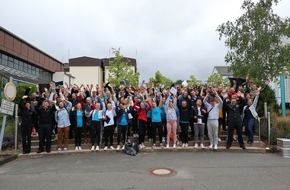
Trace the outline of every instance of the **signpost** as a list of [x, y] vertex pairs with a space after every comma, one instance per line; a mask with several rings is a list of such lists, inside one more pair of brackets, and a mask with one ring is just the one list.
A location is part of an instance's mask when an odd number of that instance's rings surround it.
[[7, 117], [7, 115], [13, 115], [14, 109], [14, 102], [11, 102], [15, 99], [16, 95], [16, 88], [14, 84], [12, 82], [12, 78], [10, 78], [10, 82], [8, 82], [5, 86], [4, 91], [4, 95], [6, 99], [3, 98], [1, 102], [1, 104], [0, 113], [4, 114], [3, 118], [1, 131], [0, 136], [0, 153], [2, 150], [2, 145], [4, 136], [5, 128]]

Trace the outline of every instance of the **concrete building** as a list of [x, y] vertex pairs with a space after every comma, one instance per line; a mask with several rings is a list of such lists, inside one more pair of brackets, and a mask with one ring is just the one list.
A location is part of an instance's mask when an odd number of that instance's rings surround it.
[[[88, 84], [92, 84], [94, 85], [98, 84], [101, 85], [105, 82], [106, 84], [109, 74], [108, 70], [109, 62], [114, 59], [112, 58], [104, 58], [102, 59], [89, 57], [83, 56], [85, 57], [81, 57], [69, 59], [69, 71], [75, 78], [74, 82], [78, 85], [84, 84], [84, 85]], [[130, 65], [131, 69], [136, 72], [137, 68], [136, 59], [128, 58], [123, 58], [125, 59], [124, 61]]]
[[47, 84], [52, 81], [58, 82], [63, 81], [66, 76], [63, 63], [41, 50], [24, 40], [2, 27], [0, 25], [0, 79], [1, 83], [0, 92], [9, 79], [9, 77], [13, 77], [15, 83], [19, 82], [23, 82], [35, 84], [37, 83], [42, 84]]

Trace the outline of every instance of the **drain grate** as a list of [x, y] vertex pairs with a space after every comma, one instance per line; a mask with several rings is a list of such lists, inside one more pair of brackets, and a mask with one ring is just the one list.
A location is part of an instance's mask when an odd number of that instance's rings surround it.
[[177, 174], [177, 171], [173, 169], [169, 168], [151, 168], [147, 170], [146, 170], [149, 175], [161, 177], [169, 177], [173, 176]]

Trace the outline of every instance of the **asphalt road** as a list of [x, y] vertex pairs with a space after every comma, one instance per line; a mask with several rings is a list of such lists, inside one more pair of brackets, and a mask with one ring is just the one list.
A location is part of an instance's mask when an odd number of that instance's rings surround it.
[[[135, 157], [128, 156], [120, 153], [111, 153], [71, 155], [64, 155], [18, 160], [0, 167], [0, 190], [89, 190], [132, 190], [136, 189], [145, 190], [188, 190], [250, 190], [290, 190], [290, 159], [285, 159], [277, 155], [265, 154], [229, 153], [219, 152], [207, 153], [183, 153], [159, 152], [157, 153], [142, 153]], [[152, 168], [158, 168], [160, 167], [171, 168], [177, 171], [176, 175], [169, 177], [158, 177], [148, 174], [146, 170]]]

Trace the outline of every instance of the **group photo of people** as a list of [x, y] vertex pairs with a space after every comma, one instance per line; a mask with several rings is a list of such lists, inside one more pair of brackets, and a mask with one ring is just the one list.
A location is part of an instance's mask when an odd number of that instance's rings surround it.
[[[162, 84], [154, 85], [149, 85], [144, 82], [138, 86], [132, 86], [127, 83], [121, 82], [119, 86], [108, 83], [100, 85], [88, 85], [66, 84], [58, 85], [52, 82], [46, 87], [42, 89], [37, 85], [37, 91], [31, 93], [29, 87], [19, 103], [21, 119], [22, 154], [29, 154], [31, 150], [31, 137], [37, 135], [39, 139], [39, 147], [37, 153], [54, 151], [52, 147], [52, 141], [57, 140], [56, 152], [69, 151], [69, 143], [72, 138], [75, 142], [75, 151], [83, 151], [82, 144], [91, 144], [91, 151], [108, 150], [124, 150], [126, 144], [136, 143], [141, 150], [149, 146], [153, 149], [185, 148], [192, 147], [198, 149], [203, 149], [207, 148], [217, 150], [221, 141], [221, 133], [225, 130], [227, 134], [226, 143], [226, 149], [230, 149], [234, 140], [238, 141], [239, 147], [244, 150], [254, 142], [255, 128], [255, 121], [258, 117], [256, 110], [259, 95], [264, 90], [246, 79], [244, 83], [236, 83], [227, 86], [219, 85], [215, 86], [207, 84], [183, 85], [173, 85], [166, 87]], [[205, 146], [205, 138], [209, 139], [209, 145]], [[243, 139], [243, 135], [247, 135], [247, 143]]]

